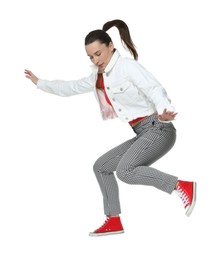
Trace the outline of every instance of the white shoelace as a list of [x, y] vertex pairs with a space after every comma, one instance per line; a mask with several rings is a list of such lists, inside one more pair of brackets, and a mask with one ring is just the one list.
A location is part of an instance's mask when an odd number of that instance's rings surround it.
[[177, 194], [181, 199], [184, 205], [184, 207], [185, 207], [190, 204], [190, 202], [189, 198], [185, 192], [184, 190], [179, 187], [178, 186], [176, 190], [175, 190]]
[[105, 227], [103, 226], [106, 226], [110, 219], [110, 217], [107, 217], [107, 218], [103, 224], [97, 229], [94, 231], [98, 231], [103, 228]]

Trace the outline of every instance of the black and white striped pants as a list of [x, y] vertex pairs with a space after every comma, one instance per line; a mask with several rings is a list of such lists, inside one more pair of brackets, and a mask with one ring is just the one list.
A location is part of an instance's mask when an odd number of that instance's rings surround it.
[[168, 152], [174, 145], [176, 138], [176, 130], [172, 123], [163, 123], [159, 121], [156, 115], [152, 115], [133, 127], [136, 136], [112, 149], [100, 157], [94, 164], [93, 168], [103, 196], [104, 210], [105, 215], [116, 215], [121, 213], [119, 198], [119, 191], [117, 182], [114, 174], [115, 170], [118, 178], [122, 181], [128, 184], [143, 185], [153, 186], [161, 190], [171, 194], [174, 189], [177, 182], [177, 177], [168, 174], [160, 171], [149, 166]]

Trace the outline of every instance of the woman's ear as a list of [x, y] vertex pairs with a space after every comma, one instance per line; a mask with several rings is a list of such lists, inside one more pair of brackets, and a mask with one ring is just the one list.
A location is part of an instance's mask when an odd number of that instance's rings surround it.
[[113, 51], [114, 51], [114, 46], [113, 42], [110, 42], [109, 45], [110, 50]]

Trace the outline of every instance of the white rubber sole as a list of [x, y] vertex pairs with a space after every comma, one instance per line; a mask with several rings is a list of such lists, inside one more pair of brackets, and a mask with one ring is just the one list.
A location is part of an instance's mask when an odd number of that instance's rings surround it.
[[192, 203], [187, 209], [185, 214], [189, 217], [191, 214], [193, 210], [196, 203], [196, 199], [197, 187], [197, 183], [195, 182], [193, 182], [193, 194]]
[[97, 233], [91, 232], [90, 231], [89, 236], [96, 237], [100, 236], [113, 235], [120, 234], [124, 233], [124, 230], [120, 230], [122, 231], [107, 232], [101, 233]]

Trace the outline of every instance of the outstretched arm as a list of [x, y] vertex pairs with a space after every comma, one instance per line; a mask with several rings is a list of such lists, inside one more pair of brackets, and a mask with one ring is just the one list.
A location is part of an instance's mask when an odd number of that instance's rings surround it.
[[37, 88], [49, 93], [55, 94], [61, 96], [69, 96], [90, 92], [94, 90], [95, 80], [96, 76], [92, 73], [90, 76], [82, 78], [78, 80], [72, 80], [68, 81], [62, 80], [50, 80], [52, 81], [40, 79], [36, 76], [29, 70], [25, 69], [24, 73], [25, 73], [26, 78], [30, 79], [36, 86], [37, 84]]

